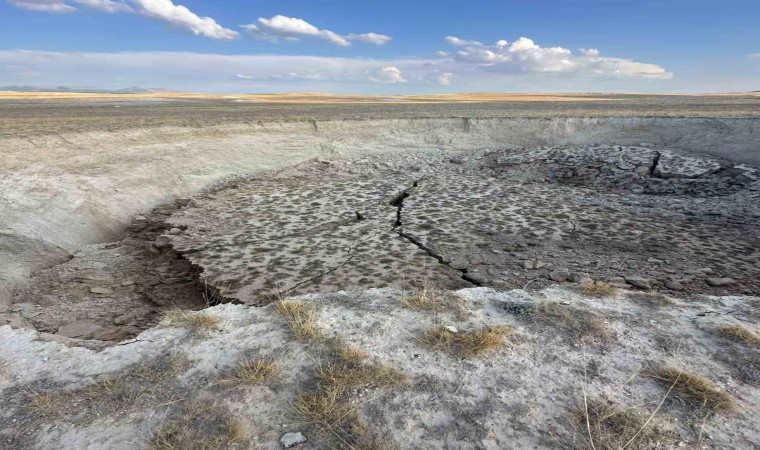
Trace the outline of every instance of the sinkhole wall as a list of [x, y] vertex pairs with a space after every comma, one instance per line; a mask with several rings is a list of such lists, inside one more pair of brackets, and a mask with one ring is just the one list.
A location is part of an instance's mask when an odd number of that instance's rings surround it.
[[736, 162], [760, 165], [760, 119], [744, 118], [482, 118], [280, 121], [198, 127], [162, 127], [109, 132], [66, 133], [0, 138], [0, 212], [0, 236], [20, 236], [71, 252], [86, 244], [107, 241], [118, 237], [133, 215], [176, 197], [187, 196], [225, 177], [279, 168], [314, 158], [349, 158], [377, 152], [402, 152], [436, 150], [470, 151], [485, 148], [526, 147], [568, 144], [651, 144], [710, 154]]

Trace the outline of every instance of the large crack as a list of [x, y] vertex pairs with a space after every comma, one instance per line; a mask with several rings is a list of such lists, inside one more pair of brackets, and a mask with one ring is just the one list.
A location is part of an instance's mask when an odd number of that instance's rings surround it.
[[468, 269], [457, 269], [451, 266], [446, 258], [421, 242], [418, 238], [408, 233], [404, 232], [403, 227], [402, 212], [404, 205], [404, 200], [411, 196], [410, 191], [414, 188], [418, 187], [420, 182], [424, 179], [418, 179], [408, 188], [400, 192], [391, 203], [391, 205], [397, 207], [396, 220], [393, 229], [397, 234], [425, 252], [431, 257], [435, 259], [441, 264], [446, 266], [453, 270], [461, 273], [461, 278], [467, 282], [479, 287], [483, 284], [478, 280], [466, 274]]

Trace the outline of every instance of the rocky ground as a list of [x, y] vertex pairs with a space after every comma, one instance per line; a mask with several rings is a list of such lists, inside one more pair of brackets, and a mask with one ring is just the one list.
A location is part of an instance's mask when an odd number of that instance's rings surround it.
[[729, 331], [757, 326], [757, 298], [700, 296], [684, 301], [657, 294], [626, 292], [596, 299], [571, 286], [532, 294], [522, 290], [499, 292], [486, 288], [471, 288], [449, 293], [426, 292], [424, 301], [415, 293], [386, 289], [308, 295], [260, 307], [228, 304], [169, 318], [134, 339], [98, 352], [39, 340], [36, 332], [0, 327], [2, 368], [0, 383], [4, 406], [0, 415], [0, 445], [15, 449], [256, 448], [483, 448], [636, 448], [752, 449], [760, 445], [757, 405], [760, 401], [757, 335], [741, 338]]

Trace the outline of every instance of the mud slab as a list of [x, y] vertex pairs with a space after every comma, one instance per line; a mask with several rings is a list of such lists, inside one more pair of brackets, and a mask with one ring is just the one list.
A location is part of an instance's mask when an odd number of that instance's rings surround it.
[[442, 283], [447, 289], [454, 282], [505, 288], [593, 278], [619, 284], [681, 292], [760, 293], [760, 185], [756, 168], [709, 157], [699, 157], [668, 148], [608, 146], [580, 147], [564, 146], [479, 152], [473, 155], [432, 154], [409, 156], [385, 156], [344, 163], [308, 163], [283, 172], [246, 180], [197, 198], [167, 221], [179, 231], [163, 237], [180, 253], [202, 270], [202, 277], [224, 297], [256, 305], [266, 300], [266, 295], [323, 292], [339, 289]]

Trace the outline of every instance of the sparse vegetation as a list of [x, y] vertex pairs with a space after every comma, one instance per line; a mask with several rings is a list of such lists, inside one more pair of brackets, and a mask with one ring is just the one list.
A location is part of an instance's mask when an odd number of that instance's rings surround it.
[[505, 338], [510, 334], [511, 330], [506, 327], [490, 327], [475, 331], [469, 332], [460, 331], [455, 333], [444, 326], [436, 326], [425, 331], [423, 337], [423, 341], [432, 348], [445, 350], [452, 354], [463, 356], [474, 356], [489, 352], [501, 347], [505, 344]]
[[590, 399], [586, 399], [581, 404], [574, 408], [573, 414], [577, 431], [583, 440], [583, 448], [595, 450], [618, 450], [622, 449], [645, 450], [656, 448], [672, 438], [658, 426], [647, 419], [647, 415], [637, 409], [632, 408], [624, 409], [609, 402]]
[[299, 339], [307, 342], [322, 341], [324, 337], [317, 323], [317, 313], [316, 306], [312, 304], [298, 301], [279, 301], [275, 303], [277, 311], [286, 318], [292, 333]]
[[596, 280], [587, 280], [580, 284], [580, 288], [581, 292], [586, 295], [596, 297], [614, 297], [618, 295], [619, 289], [607, 282]]
[[338, 360], [344, 363], [353, 364], [358, 364], [368, 358], [368, 353], [361, 349], [350, 347], [343, 345], [341, 345], [334, 349], [335, 355]]
[[732, 339], [740, 341], [748, 344], [759, 345], [760, 343], [760, 334], [757, 333], [741, 325], [735, 325], [733, 326], [723, 326], [718, 328], [718, 332], [722, 335]]
[[155, 431], [151, 442], [151, 450], [211, 450], [223, 448], [228, 448], [245, 440], [247, 432], [243, 424], [232, 416], [226, 407], [217, 402], [205, 400], [194, 400], [181, 403], [174, 417]]
[[238, 363], [237, 370], [223, 381], [224, 384], [237, 385], [251, 385], [266, 384], [272, 382], [280, 375], [281, 369], [277, 362], [268, 358], [254, 358], [256, 359], [246, 360]]
[[330, 363], [320, 367], [317, 372], [319, 379], [322, 383], [340, 391], [344, 391], [358, 386], [391, 387], [396, 386], [404, 382], [406, 378], [404, 374], [391, 367], [383, 365], [375, 365], [359, 366], [348, 364], [338, 364]]
[[187, 328], [194, 330], [210, 330], [219, 328], [221, 321], [217, 316], [204, 312], [195, 312], [176, 309], [166, 313], [164, 317], [171, 325]]
[[717, 388], [712, 381], [700, 375], [690, 373], [671, 367], [664, 367], [647, 374], [669, 388], [672, 386], [672, 390], [680, 397], [692, 405], [700, 409], [706, 409], [710, 412], [728, 412], [736, 410], [737, 406], [734, 398], [729, 394]]
[[604, 342], [610, 340], [613, 336], [612, 330], [605, 322], [604, 317], [597, 313], [588, 310], [561, 305], [557, 302], [550, 301], [538, 304], [534, 309], [533, 317], [542, 324], [558, 328], [563, 331], [574, 341], [579, 342]]
[[401, 303], [404, 307], [424, 311], [429, 311], [437, 313], [441, 313], [445, 312], [454, 314], [461, 317], [465, 315], [465, 309], [460, 298], [449, 292], [438, 292], [425, 285], [415, 294], [401, 298]]
[[167, 383], [189, 368], [189, 361], [181, 356], [169, 356], [135, 368], [123, 374], [103, 378], [90, 385], [74, 390], [62, 390], [30, 391], [25, 393], [24, 409], [37, 419], [50, 421], [63, 420], [74, 423], [86, 423], [106, 415], [130, 411], [143, 407], [149, 407], [167, 400], [171, 393]]
[[674, 303], [673, 299], [666, 295], [658, 292], [653, 291], [651, 292], [628, 292], [627, 297], [637, 303], [642, 303], [652, 307], [657, 307], [673, 305]]

